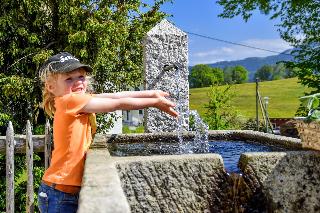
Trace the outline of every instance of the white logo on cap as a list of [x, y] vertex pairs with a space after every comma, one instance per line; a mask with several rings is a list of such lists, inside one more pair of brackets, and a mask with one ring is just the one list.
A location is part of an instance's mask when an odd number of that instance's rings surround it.
[[72, 56], [60, 56], [60, 62], [62, 63], [68, 60], [72, 60], [71, 59], [79, 61], [78, 59]]

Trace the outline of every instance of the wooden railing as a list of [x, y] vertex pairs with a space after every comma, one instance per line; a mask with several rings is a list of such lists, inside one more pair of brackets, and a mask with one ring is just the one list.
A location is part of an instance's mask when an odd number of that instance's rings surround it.
[[19, 135], [15, 136], [14, 133], [13, 127], [10, 121], [6, 132], [6, 136], [0, 136], [0, 153], [6, 155], [6, 213], [14, 213], [14, 159], [14, 153], [26, 153], [26, 159], [27, 181], [26, 204], [26, 212], [30, 213], [34, 212], [34, 203], [33, 162], [33, 152], [45, 152], [45, 169], [47, 169], [49, 165], [51, 156], [51, 130], [49, 121], [46, 122], [45, 131], [45, 135], [32, 136], [31, 126], [29, 121], [27, 121], [26, 128], [26, 135]]

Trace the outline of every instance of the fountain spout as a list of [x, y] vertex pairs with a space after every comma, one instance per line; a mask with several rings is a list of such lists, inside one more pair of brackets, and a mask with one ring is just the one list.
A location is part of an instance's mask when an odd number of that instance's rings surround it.
[[178, 70], [178, 66], [176, 65], [169, 65], [167, 64], [163, 66], [163, 70], [166, 71], [171, 71], [173, 68], [175, 71]]

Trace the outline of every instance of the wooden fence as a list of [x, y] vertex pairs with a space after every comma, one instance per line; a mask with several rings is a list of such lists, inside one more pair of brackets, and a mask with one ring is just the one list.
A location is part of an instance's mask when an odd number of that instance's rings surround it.
[[14, 153], [26, 153], [26, 159], [27, 181], [26, 204], [26, 212], [30, 213], [34, 212], [34, 207], [33, 166], [33, 152], [45, 152], [45, 169], [47, 169], [49, 165], [51, 156], [51, 130], [49, 121], [46, 122], [45, 129], [45, 135], [32, 136], [31, 126], [29, 121], [27, 121], [26, 128], [26, 135], [19, 135], [15, 136], [14, 133], [13, 127], [10, 121], [6, 132], [6, 136], [0, 136], [0, 153], [6, 155], [6, 213], [14, 213]]

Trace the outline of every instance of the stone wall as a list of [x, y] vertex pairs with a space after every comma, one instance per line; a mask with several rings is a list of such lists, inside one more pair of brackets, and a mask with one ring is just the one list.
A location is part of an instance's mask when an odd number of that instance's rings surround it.
[[[306, 212], [304, 213], [320, 212], [320, 152], [304, 151], [292, 151], [290, 152], [260, 153], [246, 153], [241, 155], [240, 162], [240, 167], [243, 172], [246, 183], [250, 186], [253, 195], [251, 199], [251, 212]], [[253, 204], [259, 202], [259, 206]]]
[[139, 157], [140, 158], [133, 157], [127, 158], [122, 161], [118, 161], [117, 166], [122, 184], [122, 187], [133, 212], [165, 212], [169, 213], [174, 212], [211, 212], [214, 208], [217, 210], [222, 207], [220, 201], [225, 189], [224, 185], [227, 183], [227, 175], [224, 170], [221, 156], [216, 154], [200, 154], [198, 155], [182, 155]]
[[82, 186], [80, 194], [79, 203], [78, 213], [104, 213], [127, 213], [131, 212], [130, 207], [123, 192], [120, 179], [113, 158], [111, 158], [109, 153], [107, 149], [89, 150], [88, 151], [85, 165], [85, 169], [82, 182]]
[[302, 120], [296, 120], [295, 123], [296, 123], [296, 127], [299, 133], [299, 135], [302, 141], [302, 146], [308, 148], [314, 149], [316, 150], [320, 150], [320, 122], [305, 122]]

